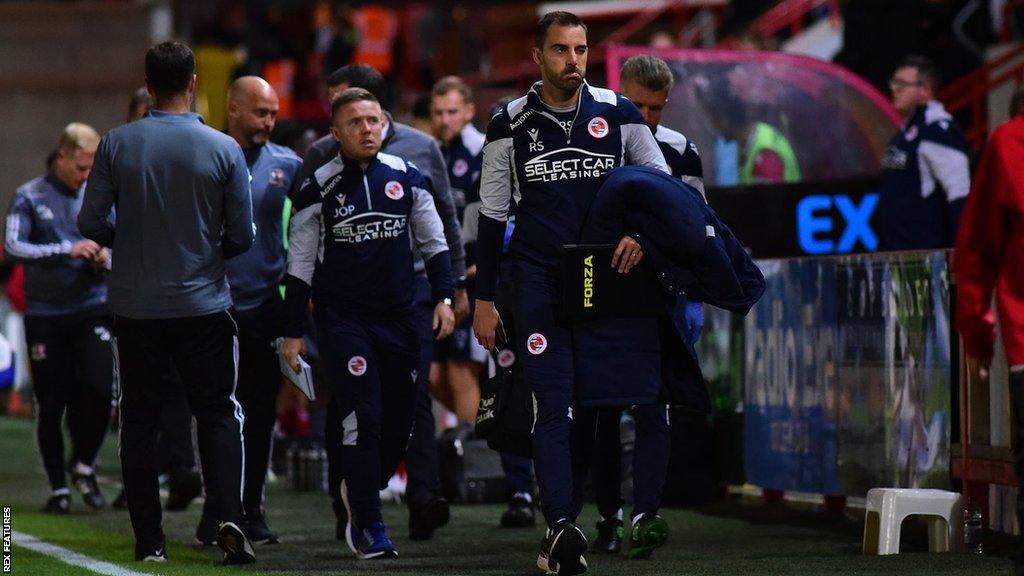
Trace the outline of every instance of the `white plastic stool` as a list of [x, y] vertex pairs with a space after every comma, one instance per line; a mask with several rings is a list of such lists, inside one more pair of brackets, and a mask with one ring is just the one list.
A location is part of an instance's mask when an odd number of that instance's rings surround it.
[[901, 525], [905, 518], [915, 515], [927, 516], [928, 525], [929, 551], [942, 552], [954, 549], [962, 549], [963, 543], [962, 529], [963, 525], [962, 499], [960, 493], [931, 489], [874, 488], [867, 493], [863, 553], [868, 554], [895, 554], [899, 552]]

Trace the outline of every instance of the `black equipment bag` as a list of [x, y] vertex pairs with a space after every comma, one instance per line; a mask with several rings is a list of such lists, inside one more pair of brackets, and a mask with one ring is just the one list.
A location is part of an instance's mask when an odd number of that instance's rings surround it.
[[532, 432], [535, 408], [532, 396], [517, 364], [516, 353], [504, 343], [499, 345], [497, 352], [492, 353], [492, 359], [495, 365], [495, 375], [481, 385], [481, 397], [475, 427], [475, 436], [486, 440], [489, 447], [495, 451], [526, 457], [532, 457]]
[[489, 447], [485, 441], [477, 437], [470, 425], [466, 424], [445, 431], [437, 440], [439, 468], [442, 494], [450, 501], [470, 504], [485, 503], [498, 503], [507, 501], [507, 483], [499, 454]]

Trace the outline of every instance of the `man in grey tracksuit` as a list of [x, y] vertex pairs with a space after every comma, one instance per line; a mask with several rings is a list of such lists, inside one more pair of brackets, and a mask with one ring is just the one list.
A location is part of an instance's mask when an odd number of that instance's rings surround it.
[[[242, 438], [244, 414], [235, 397], [238, 352], [237, 325], [231, 313], [232, 300], [225, 272], [225, 260], [248, 250], [255, 239], [247, 162], [238, 144], [230, 137], [204, 125], [201, 117], [190, 110], [196, 82], [194, 53], [181, 43], [168, 42], [153, 47], [146, 53], [146, 83], [156, 103], [143, 119], [114, 129], [101, 140], [77, 222], [82, 235], [103, 246], [113, 246], [113, 261], [108, 283], [110, 308], [114, 315], [115, 357], [120, 386], [121, 430], [120, 443], [124, 485], [136, 543], [136, 559], [144, 561], [166, 560], [154, 449], [163, 394], [161, 377], [173, 362], [177, 368], [198, 427], [198, 444], [207, 494], [217, 502], [220, 523], [217, 539], [228, 563], [255, 562], [253, 548], [239, 527], [244, 457]], [[116, 225], [108, 217], [116, 205]]]

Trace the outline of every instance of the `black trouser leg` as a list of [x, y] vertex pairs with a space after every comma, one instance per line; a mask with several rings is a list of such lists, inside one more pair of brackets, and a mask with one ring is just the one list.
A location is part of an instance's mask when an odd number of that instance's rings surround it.
[[237, 326], [230, 312], [225, 311], [205, 316], [175, 320], [175, 338], [173, 358], [184, 383], [190, 407], [196, 418], [199, 451], [207, 494], [216, 501], [218, 517], [221, 521], [240, 522], [242, 513], [241, 506], [245, 454], [243, 444], [244, 411], [235, 396], [238, 356]]
[[668, 407], [662, 404], [634, 406], [635, 438], [632, 469], [633, 477], [633, 511], [630, 518], [634, 518], [640, 514], [655, 515], [659, 513], [671, 450], [671, 434]]
[[159, 420], [164, 392], [161, 388], [162, 379], [159, 370], [169, 368], [170, 360], [168, 346], [160, 325], [119, 317], [115, 321], [115, 355], [120, 395], [120, 453], [124, 488], [133, 529], [137, 544], [144, 547], [160, 545], [164, 539], [161, 523], [162, 518], [155, 453]]
[[73, 461], [92, 467], [95, 463], [109, 426], [113, 385], [113, 363], [110, 324], [109, 318], [104, 315], [89, 315], [75, 322], [75, 326], [69, 328], [73, 336], [71, 353], [75, 376], [73, 389], [70, 396], [69, 427], [71, 432]]
[[501, 463], [506, 476], [506, 480], [510, 497], [521, 493], [530, 495], [532, 499], [533, 491], [533, 480], [532, 459], [517, 455], [505, 453], [501, 453]]
[[266, 478], [271, 456], [273, 430], [276, 419], [276, 402], [281, 383], [279, 361], [274, 346], [275, 339], [282, 334], [280, 318], [283, 307], [279, 298], [253, 310], [239, 313], [239, 376], [237, 396], [245, 412], [245, 424], [244, 429], [246, 464], [243, 510], [247, 512], [259, 511], [263, 505]]
[[193, 445], [192, 422], [192, 415], [183, 386], [175, 368], [171, 365], [166, 375], [165, 395], [160, 416], [158, 442], [160, 463], [158, 468], [160, 472], [172, 474], [196, 469], [195, 450]]
[[414, 310], [415, 330], [420, 343], [419, 361], [416, 384], [412, 434], [409, 439], [405, 460], [408, 477], [406, 492], [407, 506], [414, 507], [421, 506], [439, 494], [440, 488], [439, 469], [437, 453], [436, 427], [429, 390], [429, 373], [434, 351], [434, 340], [432, 326], [433, 305], [428, 302], [415, 303]]
[[37, 404], [36, 437], [44, 468], [52, 490], [67, 489], [64, 459], [64, 446], [62, 426], [64, 415], [68, 402], [70, 384], [73, 378], [72, 366], [68, 358], [67, 348], [60, 336], [61, 329], [52, 318], [28, 315], [25, 318], [26, 339], [28, 347], [34, 392]]
[[241, 516], [243, 454], [242, 439], [243, 411], [234, 396], [237, 365], [237, 328], [229, 313], [225, 311], [200, 317], [153, 320], [136, 320], [118, 317], [115, 322], [122, 401], [121, 453], [125, 490], [137, 543], [141, 545], [157, 544], [162, 541], [161, 515], [154, 450], [161, 407], [166, 392], [160, 388], [167, 381], [166, 372], [170, 359], [178, 369], [192, 412], [196, 414], [200, 452], [207, 495], [216, 504], [214, 512], [221, 521], [240, 522]]
[[622, 505], [622, 449], [620, 427], [622, 407], [598, 409], [595, 438], [596, 438], [593, 462], [595, 489], [595, 497], [599, 513], [603, 519], [610, 520], [616, 517]]

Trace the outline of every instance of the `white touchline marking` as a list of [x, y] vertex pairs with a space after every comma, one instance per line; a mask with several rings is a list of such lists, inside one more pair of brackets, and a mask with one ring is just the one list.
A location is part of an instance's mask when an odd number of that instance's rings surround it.
[[[152, 573], [135, 571], [107, 562], [94, 559], [84, 555], [40, 540], [34, 536], [13, 530], [13, 544], [55, 558], [65, 563], [83, 568], [99, 574], [110, 576], [153, 576]], [[17, 563], [16, 555], [13, 559], [15, 564]]]

